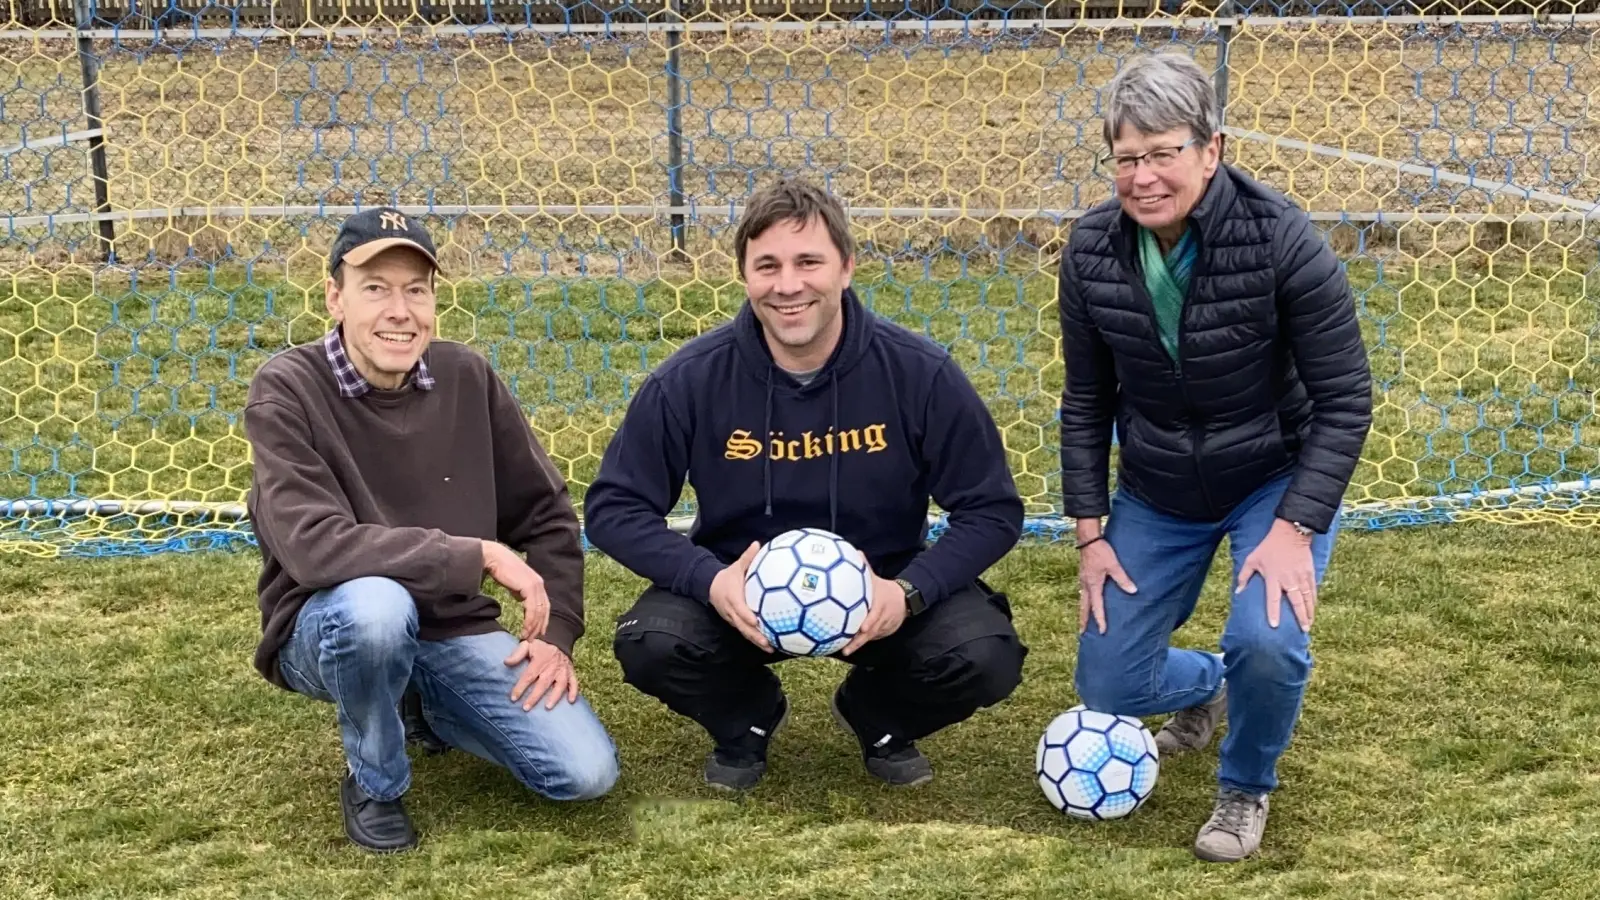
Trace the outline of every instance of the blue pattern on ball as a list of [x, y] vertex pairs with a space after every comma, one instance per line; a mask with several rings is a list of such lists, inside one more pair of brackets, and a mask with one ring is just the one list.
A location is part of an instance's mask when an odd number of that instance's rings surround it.
[[745, 577], [746, 604], [755, 612], [762, 631], [774, 648], [789, 655], [825, 656], [838, 652], [854, 637], [870, 606], [870, 577], [861, 553], [839, 536], [818, 528], [800, 528], [777, 536], [760, 549]]
[[1159, 778], [1159, 760], [1152, 735], [1138, 718], [1097, 713], [1078, 706], [1059, 715], [1047, 727], [1036, 748], [1036, 779], [1050, 803], [1069, 816], [1093, 820], [1116, 819], [1134, 812], [1148, 800]]

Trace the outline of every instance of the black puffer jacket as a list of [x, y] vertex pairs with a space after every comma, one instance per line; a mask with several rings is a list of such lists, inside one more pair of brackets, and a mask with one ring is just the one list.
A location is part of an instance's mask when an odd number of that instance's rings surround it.
[[1061, 450], [1064, 514], [1074, 518], [1106, 515], [1108, 507], [1108, 468], [1113, 421], [1120, 447], [1118, 485], [1156, 508], [1180, 519], [1220, 520], [1266, 481], [1292, 469], [1294, 474], [1276, 514], [1324, 533], [1330, 526], [1360, 457], [1371, 423], [1371, 375], [1351, 293], [1340, 263], [1304, 213], [1281, 194], [1223, 164], [1189, 219], [1201, 242], [1179, 330], [1179, 368], [1159, 341], [1153, 305], [1137, 268], [1136, 227], [1113, 198], [1088, 212], [1073, 229], [1061, 261], [1058, 297], [1067, 377], [1061, 403]]

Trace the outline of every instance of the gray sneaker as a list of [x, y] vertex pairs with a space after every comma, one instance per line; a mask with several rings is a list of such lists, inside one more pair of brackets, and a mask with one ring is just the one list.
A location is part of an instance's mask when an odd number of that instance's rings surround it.
[[1214, 697], [1206, 703], [1178, 711], [1167, 720], [1155, 736], [1155, 742], [1162, 760], [1186, 752], [1202, 749], [1210, 744], [1219, 726], [1225, 719], [1227, 708], [1227, 691], [1225, 681]]
[[1200, 859], [1215, 862], [1237, 862], [1249, 857], [1259, 849], [1268, 815], [1268, 795], [1253, 795], [1230, 789], [1224, 788], [1219, 791], [1213, 813], [1199, 831], [1194, 847], [1194, 854]]

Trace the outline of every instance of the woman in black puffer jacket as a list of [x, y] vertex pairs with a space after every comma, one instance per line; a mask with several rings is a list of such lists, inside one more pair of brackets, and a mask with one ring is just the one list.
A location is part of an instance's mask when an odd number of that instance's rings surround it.
[[[1104, 97], [1106, 152], [1099, 165], [1114, 179], [1117, 196], [1087, 213], [1075, 226], [1060, 260], [1059, 301], [1066, 380], [1060, 408], [1064, 513], [1076, 519], [1080, 564], [1080, 642], [1075, 688], [1093, 710], [1138, 716], [1173, 713], [1156, 737], [1164, 756], [1205, 747], [1225, 717], [1230, 725], [1220, 748], [1219, 791], [1212, 816], [1200, 829], [1193, 851], [1205, 860], [1239, 861], [1259, 848], [1279, 757], [1290, 742], [1310, 671], [1309, 633], [1319, 585], [1331, 555], [1340, 506], [1371, 426], [1371, 374], [1343, 267], [1303, 212], [1282, 195], [1223, 163], [1214, 90], [1206, 73], [1187, 56], [1161, 53], [1132, 60], [1111, 82]], [[1235, 592], [1218, 653], [1172, 648], [1169, 636], [1189, 618], [1222, 537], [1231, 538]], [[1120, 451], [1116, 498], [1107, 491], [1113, 427]]]

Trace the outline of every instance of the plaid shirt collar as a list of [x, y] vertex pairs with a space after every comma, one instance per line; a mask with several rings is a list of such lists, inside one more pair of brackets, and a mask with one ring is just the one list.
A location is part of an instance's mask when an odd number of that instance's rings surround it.
[[[327, 358], [335, 376], [341, 396], [351, 398], [363, 396], [372, 389], [371, 385], [356, 369], [347, 354], [339, 325], [336, 326], [325, 335], [324, 344]], [[434, 388], [435, 382], [424, 359], [420, 358], [407, 377], [410, 384], [417, 389], [426, 391]]]

